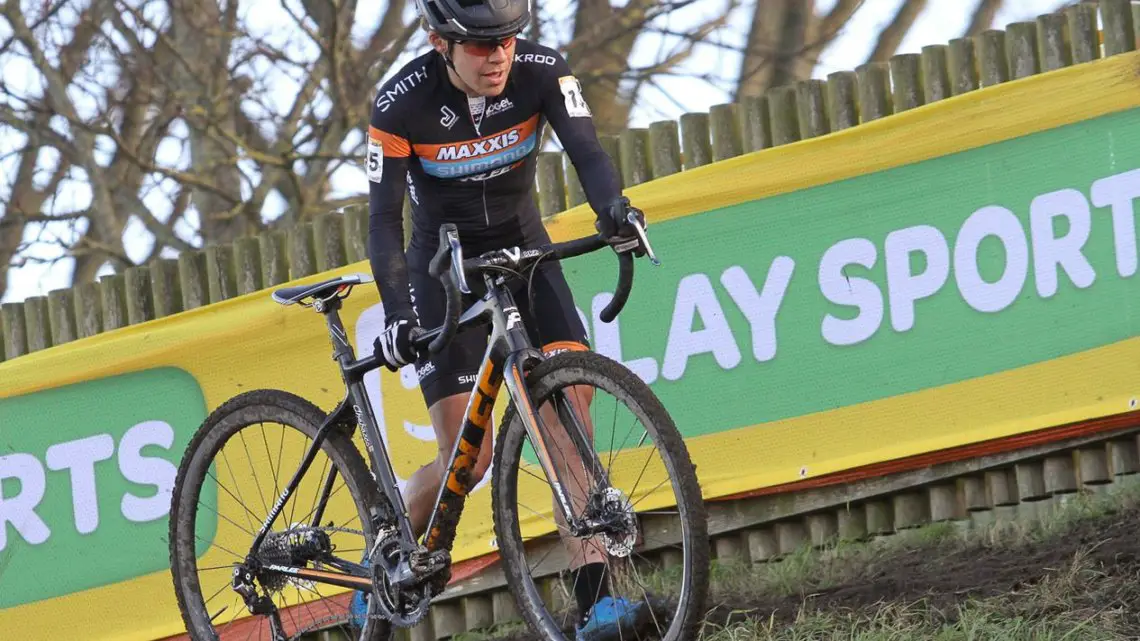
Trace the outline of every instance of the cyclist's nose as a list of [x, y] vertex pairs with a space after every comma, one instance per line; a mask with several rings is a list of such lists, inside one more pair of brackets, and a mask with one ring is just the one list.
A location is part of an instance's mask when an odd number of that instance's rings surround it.
[[498, 44], [488, 56], [488, 61], [498, 63], [506, 59], [507, 59], [507, 53], [505, 48], [502, 44]]

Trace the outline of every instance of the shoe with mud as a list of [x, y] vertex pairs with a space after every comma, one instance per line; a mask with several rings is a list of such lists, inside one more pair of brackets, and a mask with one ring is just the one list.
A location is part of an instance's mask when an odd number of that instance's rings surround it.
[[649, 622], [650, 609], [645, 602], [631, 602], [624, 598], [615, 598], [606, 595], [592, 607], [584, 622], [576, 628], [576, 641], [615, 641], [619, 639], [636, 638], [637, 633]]

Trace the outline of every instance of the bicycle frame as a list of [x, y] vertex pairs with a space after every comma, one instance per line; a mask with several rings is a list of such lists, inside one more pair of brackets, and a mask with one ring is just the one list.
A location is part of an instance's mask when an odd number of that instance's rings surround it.
[[[488, 292], [464, 311], [459, 319], [459, 328], [491, 323], [492, 328], [484, 358], [471, 392], [459, 433], [453, 446], [425, 533], [424, 547], [430, 552], [451, 548], [475, 467], [491, 412], [504, 381], [548, 480], [556, 479], [552, 484], [557, 503], [572, 531], [578, 531], [564, 486], [544, 440], [547, 431], [525, 388], [526, 371], [546, 356], [531, 344], [516, 305], [502, 275], [484, 275]], [[369, 403], [363, 375], [381, 366], [374, 354], [357, 359], [338, 313], [342, 302], [338, 292], [326, 299], [315, 301], [314, 308], [324, 316], [347, 394], [321, 425], [292, 478], [274, 504], [252, 543], [250, 557], [255, 555], [274, 522], [308, 470], [330, 429], [347, 429], [348, 435], [359, 424], [373, 475], [395, 513], [398, 534], [406, 544], [415, 542], [405, 503], [399, 491], [390, 458], [379, 431], [377, 421]], [[266, 568], [280, 574], [344, 587], [371, 590], [370, 570], [359, 564], [340, 560], [350, 571], [343, 573], [275, 565]], [[336, 468], [332, 467], [310, 525], [318, 526], [335, 482]], [[592, 460], [586, 463], [598, 472], [603, 468], [577, 428], [567, 430], [580, 456], [589, 451]], [[425, 344], [442, 331], [442, 326], [426, 332], [421, 340]]]

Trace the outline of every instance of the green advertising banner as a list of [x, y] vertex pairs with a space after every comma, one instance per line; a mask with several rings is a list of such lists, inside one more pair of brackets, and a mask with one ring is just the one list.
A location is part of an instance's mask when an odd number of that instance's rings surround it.
[[609, 299], [615, 270], [611, 260], [567, 262], [565, 268], [580, 306], [591, 305], [594, 348], [622, 360], [654, 387], [688, 438], [873, 401], [1039, 363], [1137, 336], [1140, 320], [1131, 310], [1140, 304], [1134, 202], [1140, 195], [1140, 110], [1130, 110], [1025, 137], [856, 178], [662, 222], [651, 227], [651, 238], [664, 266], [640, 265], [634, 290], [617, 324], [605, 325], [596, 318]]
[[[165, 367], [94, 380], [9, 399], [0, 404], [0, 570], [4, 586], [0, 593], [0, 609], [123, 581], [169, 567], [167, 537], [169, 504], [179, 460], [194, 429], [206, 416], [206, 404], [195, 377], [177, 368]], [[203, 509], [197, 523], [201, 553], [210, 545], [218, 516]], [[216, 503], [216, 485], [206, 485], [202, 491], [207, 505]]]

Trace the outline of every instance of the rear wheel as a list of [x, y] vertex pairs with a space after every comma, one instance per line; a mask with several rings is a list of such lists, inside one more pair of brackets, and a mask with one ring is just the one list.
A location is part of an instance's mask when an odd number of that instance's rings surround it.
[[[257, 594], [271, 598], [275, 613], [253, 616], [233, 587], [234, 569], [243, 563], [258, 530], [290, 480], [325, 416], [317, 407], [301, 398], [280, 390], [257, 390], [238, 395], [215, 410], [198, 430], [189, 445], [176, 476], [170, 518], [171, 566], [177, 600], [190, 637], [196, 641], [237, 638], [273, 641], [271, 619], [276, 616], [287, 639], [317, 639], [317, 630], [340, 630], [340, 638], [362, 641], [388, 641], [392, 627], [386, 620], [370, 617], [374, 610], [350, 589], [291, 578], [266, 571], [252, 578]], [[262, 562], [273, 563], [272, 556], [296, 554], [299, 538], [346, 561], [361, 562], [374, 543], [374, 523], [383, 516], [384, 501], [356, 447], [345, 434], [333, 430], [326, 436], [314, 461], [273, 524], [261, 549], [267, 557]], [[323, 488], [332, 477], [331, 495], [316, 528], [311, 527]], [[321, 568], [321, 561], [306, 561], [304, 567]], [[353, 598], [358, 612], [353, 617]]]
[[[560, 429], [547, 448], [564, 468], [563, 481], [572, 497], [575, 518], [588, 514], [606, 528], [585, 538], [572, 536], [562, 518], [555, 518], [552, 488], [537, 460], [531, 441], [513, 404], [507, 409], [495, 448], [492, 484], [495, 532], [505, 572], [519, 611], [533, 631], [545, 640], [573, 639], [582, 615], [575, 604], [572, 569], [588, 561], [601, 560], [609, 572], [612, 597], [650, 604], [648, 621], [637, 630], [622, 630], [622, 639], [695, 640], [704, 615], [709, 567], [709, 549], [706, 512], [695, 471], [682, 438], [666, 410], [644, 382], [620, 364], [595, 352], [564, 352], [540, 363], [528, 376], [527, 386], [533, 403], [549, 426], [554, 414], [563, 425], [585, 428], [577, 442]], [[574, 399], [577, 409], [571, 411], [566, 399]]]

